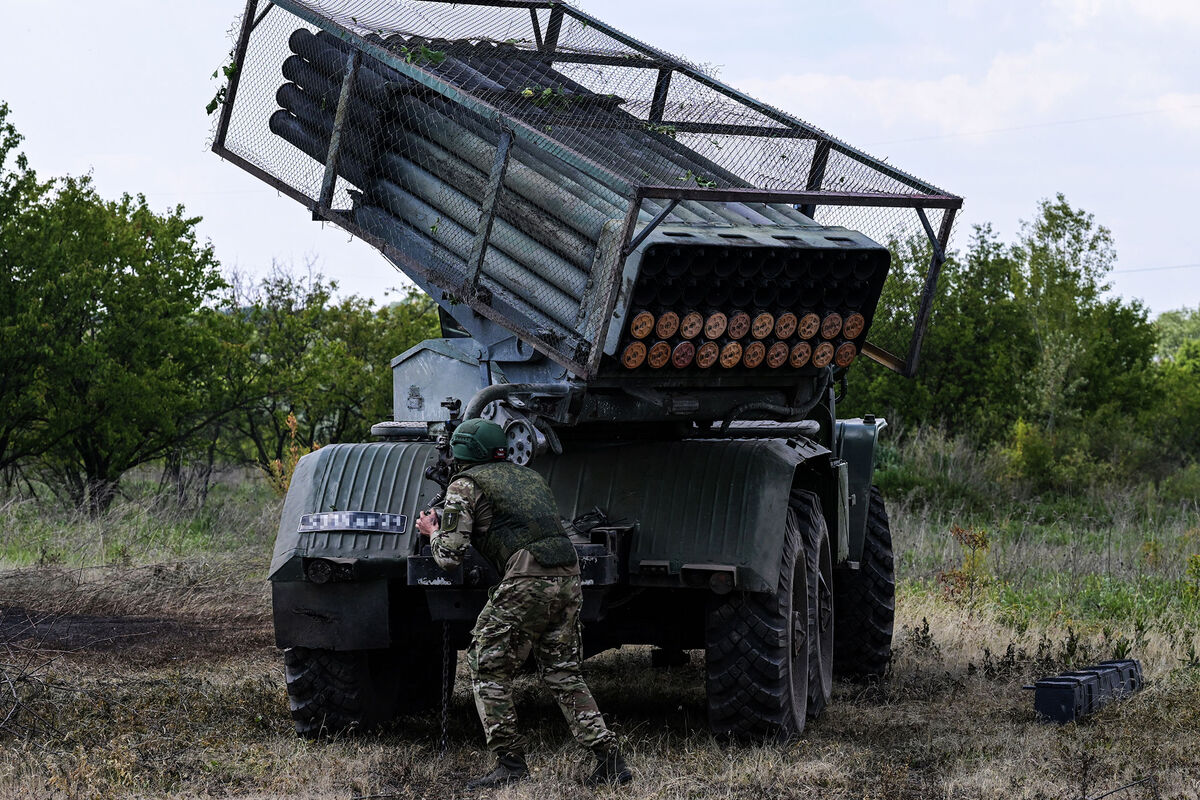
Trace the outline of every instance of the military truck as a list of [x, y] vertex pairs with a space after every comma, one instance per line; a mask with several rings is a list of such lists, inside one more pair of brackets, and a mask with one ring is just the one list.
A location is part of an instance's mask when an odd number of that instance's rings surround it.
[[[477, 557], [452, 574], [437, 569], [413, 522], [449, 479], [443, 445], [456, 424], [482, 416], [505, 427], [511, 458], [545, 475], [579, 552], [584, 582], [584, 639], [588, 655], [627, 644], [652, 645], [659, 661], [704, 649], [709, 719], [715, 732], [790, 738], [827, 707], [834, 675], [879, 675], [889, 662], [893, 622], [894, 568], [887, 512], [871, 481], [882, 418], [838, 419], [846, 372], [861, 355], [911, 376], [959, 199], [722, 83], [692, 64], [642, 43], [566, 3], [543, 0], [247, 0], [213, 143], [215, 152], [378, 251], [438, 303], [443, 334], [394, 358], [394, 417], [372, 428], [377, 441], [326, 446], [299, 461], [287, 496], [270, 569], [277, 645], [283, 648], [292, 713], [300, 735], [368, 727], [435, 706], [453, 673], [445, 668], [463, 648], [495, 574]], [[894, 356], [867, 340], [891, 261], [886, 242], [925, 232], [932, 254], [907, 356]]]

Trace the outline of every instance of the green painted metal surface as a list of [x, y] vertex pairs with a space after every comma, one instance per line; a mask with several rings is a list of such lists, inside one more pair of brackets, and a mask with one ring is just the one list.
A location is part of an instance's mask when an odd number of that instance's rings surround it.
[[539, 459], [534, 466], [545, 474], [556, 496], [561, 514], [569, 519], [599, 506], [611, 519], [639, 523], [630, 551], [631, 582], [637, 582], [638, 564], [643, 561], [663, 561], [680, 564], [721, 564], [737, 566], [739, 588], [751, 591], [773, 591], [777, 584], [785, 516], [796, 466], [809, 459], [828, 459], [828, 451], [814, 444], [779, 440], [717, 440], [709, 441], [654, 442], [581, 447], [556, 458]]
[[861, 557], [867, 520], [870, 494], [875, 466], [877, 440], [880, 433], [887, 425], [886, 420], [873, 418], [861, 419], [838, 420], [835, 427], [835, 446], [838, 457], [845, 460], [848, 466], [849, 516], [849, 559], [857, 562]]
[[[270, 572], [271, 579], [277, 581], [303, 580], [301, 558], [323, 557], [368, 559], [390, 563], [401, 569], [414, 544], [416, 514], [428, 506], [438, 491], [436, 485], [424, 479], [424, 470], [437, 456], [432, 443], [389, 443], [332, 444], [303, 457], [297, 465], [283, 509]], [[405, 534], [366, 532], [323, 531], [298, 533], [299, 519], [303, 514], [329, 511], [374, 511], [404, 514], [409, 517], [409, 528]]]
[[[798, 465], [807, 462], [814, 468], [803, 472], [798, 484], [827, 496], [838, 496], [838, 472], [827, 449], [806, 440], [756, 439], [621, 443], [608, 445], [578, 445], [563, 455], [539, 458], [534, 465], [550, 482], [562, 517], [570, 519], [599, 507], [614, 521], [637, 523], [629, 555], [629, 581], [637, 585], [642, 561], [685, 565], [730, 565], [737, 568], [739, 589], [772, 592], [777, 584], [785, 516]], [[273, 581], [302, 581], [304, 558], [350, 558], [400, 568], [414, 548], [414, 517], [431, 502], [438, 489], [422, 475], [436, 453], [430, 443], [333, 444], [303, 458], [297, 467], [283, 511], [271, 571]], [[297, 533], [301, 515], [321, 511], [378, 511], [407, 514], [411, 522], [405, 534], [333, 531]], [[827, 508], [831, 533], [840, 530], [839, 511]]]

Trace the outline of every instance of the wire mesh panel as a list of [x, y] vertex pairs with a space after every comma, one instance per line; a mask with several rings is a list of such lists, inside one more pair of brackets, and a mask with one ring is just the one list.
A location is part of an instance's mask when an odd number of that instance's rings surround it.
[[216, 136], [216, 149], [312, 209], [377, 246], [421, 283], [507, 327], [580, 375], [592, 377], [601, 365], [609, 320], [622, 317], [630, 300], [620, 289], [624, 263], [642, 232], [656, 226], [813, 228], [814, 223], [844, 225], [882, 242], [922, 232], [915, 207], [953, 209], [961, 201], [722, 85], [685, 62], [648, 47], [562, 3], [510, 0], [446, 3], [427, 0], [288, 0], [272, 4], [249, 2], [226, 108]]

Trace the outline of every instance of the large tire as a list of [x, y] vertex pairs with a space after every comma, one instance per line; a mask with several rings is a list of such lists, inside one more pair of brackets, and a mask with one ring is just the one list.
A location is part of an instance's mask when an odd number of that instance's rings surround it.
[[870, 679], [884, 675], [891, 659], [895, 609], [895, 582], [893, 549], [889, 520], [881, 493], [874, 485], [871, 489], [863, 553], [858, 571], [840, 571], [835, 580], [836, 637], [834, 651], [834, 668], [839, 676]]
[[297, 734], [306, 738], [315, 738], [321, 735], [364, 732], [405, 713], [414, 713], [434, 707], [440, 701], [441, 663], [440, 650], [421, 651], [416, 648], [345, 651], [294, 647], [284, 650], [285, 671], [290, 708]]
[[801, 528], [805, 532], [809, 597], [809, 688], [807, 713], [810, 719], [819, 717], [832, 698], [834, 629], [832, 550], [826, 523], [818, 500], [814, 497], [812, 503], [805, 506], [810, 517], [801, 520]]
[[776, 594], [738, 592], [714, 599], [708, 613], [706, 629], [707, 696], [710, 725], [715, 733], [744, 738], [790, 739], [802, 733], [807, 715], [809, 671], [809, 594], [806, 537], [802, 523], [812, 518], [813, 508], [820, 518], [819, 501], [811, 493], [794, 492], [785, 520], [780, 572]]

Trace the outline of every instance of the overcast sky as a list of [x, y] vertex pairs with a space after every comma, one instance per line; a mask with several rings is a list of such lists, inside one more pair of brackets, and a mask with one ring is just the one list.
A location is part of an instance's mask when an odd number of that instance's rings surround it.
[[[715, 68], [726, 82], [768, 101], [887, 161], [967, 199], [953, 245], [965, 246], [971, 225], [989, 220], [1010, 241], [1041, 199], [1061, 192], [1113, 230], [1119, 257], [1114, 289], [1125, 297], [1142, 299], [1154, 312], [1200, 304], [1200, 206], [1192, 193], [1200, 182], [1200, 3], [1195, 0], [1052, 0], [1041, 3], [969, 0], [889, 2], [858, 0], [819, 4], [780, 0], [735, 3], [699, 0], [587, 0], [581, 7], [646, 42]], [[384, 290], [402, 284], [399, 276], [375, 251], [331, 226], [313, 223], [301, 207], [207, 150], [212, 120], [203, 109], [218, 87], [209, 77], [231, 48], [230, 27], [244, 5], [241, 0], [133, 2], [1, 0], [6, 37], [0, 52], [0, 100], [8, 102], [32, 164], [43, 176], [90, 173], [105, 196], [142, 192], [159, 211], [179, 203], [205, 220], [200, 227], [225, 267], [259, 275], [275, 260], [300, 266], [310, 261], [350, 292], [384, 299]]]

